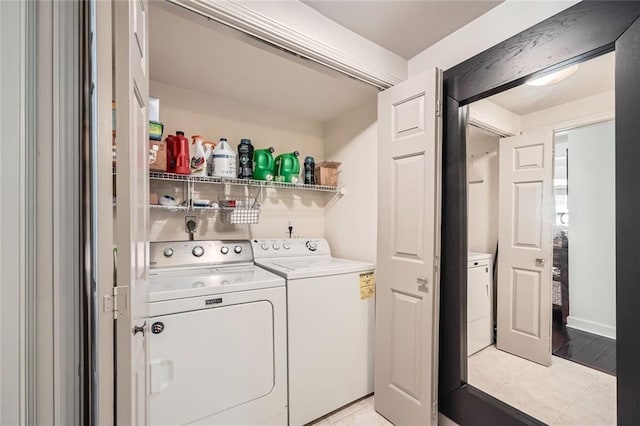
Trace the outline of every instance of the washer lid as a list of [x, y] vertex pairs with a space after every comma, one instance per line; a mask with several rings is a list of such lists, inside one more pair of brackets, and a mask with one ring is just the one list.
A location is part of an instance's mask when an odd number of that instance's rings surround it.
[[493, 260], [492, 259], [492, 254], [488, 253], [472, 252], [468, 252], [468, 261]]
[[330, 257], [332, 256], [311, 256], [307, 257], [298, 257], [274, 259], [263, 259], [255, 263], [288, 279], [295, 279], [324, 276], [370, 271], [375, 268], [375, 264]]
[[184, 298], [251, 290], [282, 286], [286, 285], [284, 279], [261, 268], [252, 265], [248, 266], [199, 269], [176, 269], [155, 271], [150, 278], [150, 291], [149, 298], [150, 302], [169, 300]]

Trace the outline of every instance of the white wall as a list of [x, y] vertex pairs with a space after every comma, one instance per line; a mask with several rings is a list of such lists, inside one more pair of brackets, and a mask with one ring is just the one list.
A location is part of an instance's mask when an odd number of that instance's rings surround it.
[[325, 209], [326, 219], [325, 225], [326, 235], [335, 256], [371, 262], [376, 261], [377, 205], [377, 177], [375, 171], [377, 167], [377, 102], [371, 102], [330, 121], [325, 124], [325, 135], [326, 141], [325, 150], [327, 158], [342, 162], [339, 178], [339, 184], [346, 187], [347, 193], [334, 203], [330, 203]]
[[[247, 104], [180, 88], [152, 80], [150, 87], [150, 95], [160, 98], [160, 118], [165, 126], [165, 135], [174, 134], [176, 130], [184, 130], [186, 137], [199, 133], [208, 140], [216, 141], [221, 137], [226, 137], [235, 149], [241, 138], [250, 138], [255, 148], [275, 147], [277, 154], [299, 150], [301, 163], [307, 155], [313, 156], [318, 162], [324, 159], [324, 131], [322, 123], [296, 117]], [[264, 197], [260, 223], [255, 225], [223, 225], [216, 216], [197, 213], [197, 226], [196, 239], [287, 237], [288, 222], [292, 222], [295, 237], [324, 237], [324, 208], [332, 196], [328, 194], [279, 189], [262, 190]], [[151, 223], [150, 234], [151, 241], [185, 239], [189, 236], [184, 230], [185, 214], [153, 209], [150, 214]], [[174, 182], [165, 182], [151, 181], [151, 190], [161, 195], [172, 194], [183, 201], [184, 197], [181, 185]], [[199, 198], [217, 200], [223, 186], [198, 184], [196, 188]]]
[[488, 133], [474, 127], [470, 127], [467, 145], [467, 163], [469, 168], [473, 167], [483, 178], [482, 182], [469, 183], [468, 188], [468, 251], [495, 254], [498, 238], [498, 200], [499, 178], [498, 173], [499, 169], [498, 161], [499, 137]]
[[568, 326], [613, 338], [615, 338], [615, 265], [616, 261], [615, 238], [615, 136], [614, 121], [603, 123], [568, 131], [568, 161], [569, 253], [569, 292], [570, 314], [568, 318]]
[[527, 1], [507, 0], [425, 50], [409, 60], [408, 67], [409, 78], [434, 67], [438, 67], [444, 70], [448, 69], [481, 52], [577, 3], [577, 1]]
[[563, 104], [559, 106], [539, 111], [522, 116], [522, 131], [525, 132], [529, 130], [547, 126], [551, 126], [557, 129], [562, 126], [564, 122], [581, 121], [588, 121], [592, 122], [607, 119], [611, 119], [615, 110], [615, 91], [611, 91], [587, 97]]
[[482, 99], [469, 105], [469, 123], [496, 134], [503, 135], [507, 135], [511, 136], [520, 134], [522, 126], [522, 120], [520, 116], [486, 99]]

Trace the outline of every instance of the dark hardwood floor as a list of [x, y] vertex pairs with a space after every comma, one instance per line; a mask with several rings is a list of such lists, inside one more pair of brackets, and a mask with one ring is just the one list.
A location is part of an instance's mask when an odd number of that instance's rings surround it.
[[616, 341], [612, 339], [607, 338], [564, 326], [561, 321], [554, 314], [552, 345], [552, 351], [553, 355], [570, 360], [612, 375], [616, 376]]

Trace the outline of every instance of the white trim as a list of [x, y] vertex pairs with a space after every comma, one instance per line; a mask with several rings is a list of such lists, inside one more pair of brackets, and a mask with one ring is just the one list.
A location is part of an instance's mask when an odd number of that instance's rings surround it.
[[80, 98], [82, 79], [80, 72], [80, 3], [64, 1], [54, 2], [53, 73], [53, 172], [52, 179], [54, 196], [53, 205], [53, 257], [54, 263], [53, 286], [53, 312], [54, 338], [52, 351], [54, 358], [54, 418], [57, 424], [77, 424], [80, 420], [80, 378], [78, 373], [80, 366], [80, 290], [82, 262], [80, 231], [82, 220], [80, 213], [81, 204], [80, 171], [81, 160], [80, 125], [81, 121]]
[[[400, 74], [390, 72], [343, 50], [309, 36], [293, 28], [254, 10], [239, 2], [227, 0], [168, 0], [171, 2], [198, 13], [271, 44], [360, 80], [381, 89], [385, 89], [398, 83], [406, 78], [406, 60], [396, 57], [394, 62], [404, 62], [404, 73]], [[392, 53], [385, 50], [388, 57]]]
[[80, 2], [37, 2], [37, 56], [36, 60], [37, 88], [37, 134], [36, 183], [37, 193], [35, 262], [37, 267], [36, 296], [36, 415], [33, 424], [69, 425], [80, 423], [79, 342], [80, 313], [79, 304], [81, 254], [79, 248], [79, 217], [80, 120], [79, 99], [81, 79], [79, 72], [79, 20]]
[[31, 95], [34, 85], [32, 67], [35, 14], [26, 1], [0, 2], [0, 57], [12, 59], [0, 61], [0, 130], [4, 138], [0, 148], [0, 336], [2, 343], [0, 359], [0, 424], [25, 425], [34, 421], [29, 415], [32, 406], [31, 392], [32, 366], [32, 319], [28, 316], [34, 311], [31, 303], [33, 276], [33, 259], [30, 255], [33, 249], [33, 168], [30, 160], [35, 157], [33, 143], [33, 99]]
[[586, 116], [558, 123], [553, 125], [554, 132], [557, 133], [564, 132], [581, 127], [593, 125], [610, 121], [615, 119], [615, 114], [612, 110], [607, 112], [587, 115]]
[[112, 85], [112, 55], [113, 51], [112, 38], [112, 2], [95, 1], [96, 29], [95, 39], [96, 47], [95, 77], [96, 81], [95, 100], [97, 104], [97, 111], [95, 123], [97, 159], [95, 166], [97, 170], [96, 211], [96, 252], [97, 300], [95, 347], [96, 347], [97, 389], [97, 425], [114, 425], [114, 381], [110, 379], [114, 376], [114, 324], [112, 312], [105, 311], [102, 304], [105, 296], [110, 297], [113, 291], [113, 228], [114, 224], [112, 158], [112, 102], [113, 98]]
[[615, 326], [613, 326], [585, 319], [575, 317], [571, 315], [567, 317], [567, 327], [573, 328], [594, 334], [612, 339], [616, 339], [616, 330]]

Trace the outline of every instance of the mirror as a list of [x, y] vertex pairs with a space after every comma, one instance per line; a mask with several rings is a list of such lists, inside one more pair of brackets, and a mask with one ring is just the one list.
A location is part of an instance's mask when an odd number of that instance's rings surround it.
[[469, 124], [467, 131], [468, 256], [467, 262], [467, 381], [471, 385], [548, 424], [616, 424], [615, 208], [614, 52], [568, 67], [469, 105]]

